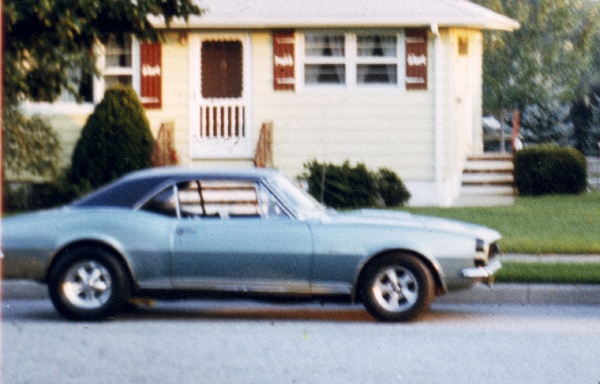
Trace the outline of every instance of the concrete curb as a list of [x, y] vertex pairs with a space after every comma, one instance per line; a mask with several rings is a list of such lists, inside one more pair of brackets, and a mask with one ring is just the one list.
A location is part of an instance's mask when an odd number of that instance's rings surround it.
[[456, 292], [451, 292], [437, 299], [436, 302], [444, 303], [465, 304], [518, 304], [522, 305], [531, 304], [554, 304], [577, 305], [595, 305], [600, 304], [600, 285], [540, 284], [516, 284], [496, 283], [491, 288], [484, 285], [478, 285], [467, 290]]
[[[578, 305], [600, 305], [600, 285], [568, 285], [546, 284], [509, 284], [499, 283], [490, 288], [484, 285], [478, 285], [467, 290], [449, 293], [436, 299], [436, 303], [469, 304], [555, 304]], [[45, 285], [25, 280], [3, 280], [2, 285], [2, 298], [13, 300], [36, 300], [48, 298], [47, 289]]]

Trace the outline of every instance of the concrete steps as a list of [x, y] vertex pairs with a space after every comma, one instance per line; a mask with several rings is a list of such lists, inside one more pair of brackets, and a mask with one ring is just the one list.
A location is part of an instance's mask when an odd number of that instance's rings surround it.
[[486, 154], [470, 157], [468, 160], [462, 175], [462, 180], [460, 194], [454, 204], [456, 206], [479, 206], [502, 205], [509, 205], [513, 203], [515, 194], [513, 184], [514, 185], [512, 156], [509, 155]]

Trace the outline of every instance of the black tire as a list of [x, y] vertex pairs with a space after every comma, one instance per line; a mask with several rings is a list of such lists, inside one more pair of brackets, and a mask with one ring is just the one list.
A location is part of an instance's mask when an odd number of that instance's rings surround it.
[[130, 282], [123, 266], [112, 253], [100, 247], [92, 246], [81, 246], [59, 255], [48, 276], [48, 288], [50, 297], [57, 311], [67, 319], [76, 320], [102, 320], [115, 315], [121, 311], [126, 303], [130, 294]]
[[367, 265], [360, 282], [359, 291], [366, 309], [376, 320], [392, 322], [405, 322], [414, 320], [427, 312], [435, 296], [435, 283], [430, 271], [417, 257], [409, 254], [398, 253], [383, 256], [373, 261]]

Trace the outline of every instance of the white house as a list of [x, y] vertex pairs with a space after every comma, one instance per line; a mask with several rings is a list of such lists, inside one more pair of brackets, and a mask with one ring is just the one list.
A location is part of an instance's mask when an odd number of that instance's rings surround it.
[[67, 96], [50, 105], [27, 105], [28, 110], [45, 114], [62, 137], [66, 163], [86, 119], [102, 96], [106, 86], [118, 82], [130, 84], [139, 92], [156, 135], [162, 123], [174, 122], [174, 144], [182, 163], [192, 165], [222, 164], [252, 166], [263, 123], [272, 123], [272, 165], [292, 177], [299, 175], [308, 161], [365, 163], [370, 170], [386, 166], [397, 172], [412, 193], [411, 205], [451, 205], [458, 195], [462, 170], [468, 156], [482, 152], [482, 30], [514, 30], [520, 26], [515, 21], [464, 0], [202, 0], [197, 3], [207, 13], [186, 21], [176, 21], [167, 26], [159, 18], [152, 21], [165, 33], [163, 44], [146, 44], [135, 41], [111, 42], [102, 51], [103, 78], [92, 81], [84, 91], [87, 103], [77, 104]]

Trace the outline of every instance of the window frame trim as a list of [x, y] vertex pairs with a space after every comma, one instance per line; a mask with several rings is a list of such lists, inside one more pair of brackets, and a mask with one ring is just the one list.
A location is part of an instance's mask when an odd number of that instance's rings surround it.
[[[383, 93], [387, 92], [402, 93], [407, 92], [406, 81], [406, 28], [394, 29], [341, 30], [336, 29], [328, 30], [296, 30], [296, 41], [295, 54], [297, 59], [295, 63], [296, 87], [298, 93], [343, 92], [370, 93], [368, 92]], [[343, 34], [345, 39], [345, 56], [341, 58], [335, 57], [319, 57], [305, 56], [306, 34], [332, 35], [337, 34]], [[358, 55], [358, 36], [376, 35], [396, 36], [396, 57], [362, 57]], [[345, 84], [307, 84], [305, 80], [305, 67], [308, 64], [345, 64]], [[358, 65], [364, 65], [379, 64], [386, 65], [393, 64], [397, 66], [397, 84], [374, 84], [358, 83], [357, 72]]]
[[95, 76], [93, 78], [93, 104], [96, 105], [103, 99], [106, 88], [105, 76], [132, 76], [132, 87], [138, 96], [140, 96], [141, 88], [141, 75], [140, 71], [141, 61], [141, 56], [140, 41], [131, 35], [132, 43], [131, 48], [132, 50], [131, 67], [107, 67], [106, 62], [106, 47], [101, 44], [97, 44], [94, 49], [98, 58], [97, 65], [101, 73], [99, 78]]

